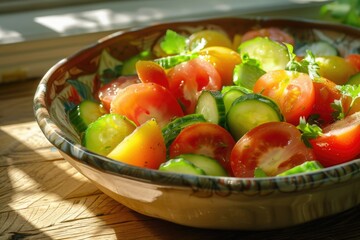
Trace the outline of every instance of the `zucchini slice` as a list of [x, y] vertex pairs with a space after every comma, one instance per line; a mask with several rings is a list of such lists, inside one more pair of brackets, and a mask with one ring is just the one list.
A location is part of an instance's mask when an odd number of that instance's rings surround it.
[[272, 122], [283, 121], [284, 119], [279, 108], [275, 102], [268, 98], [259, 94], [247, 94], [240, 97], [234, 101], [229, 110], [226, 116], [226, 121], [227, 127], [235, 139], [236, 140], [240, 139], [244, 134], [253, 128], [261, 124], [268, 122]]
[[96, 102], [89, 100], [84, 100], [78, 105], [76, 107], [69, 111], [69, 119], [72, 124], [79, 133], [83, 132], [87, 129], [88, 125], [96, 120], [101, 116], [104, 114], [101, 110], [100, 104]]
[[224, 126], [225, 120], [225, 108], [224, 103], [221, 92], [219, 91], [213, 91], [203, 90], [200, 95], [195, 109], [195, 113], [203, 115], [206, 121], [223, 126]]

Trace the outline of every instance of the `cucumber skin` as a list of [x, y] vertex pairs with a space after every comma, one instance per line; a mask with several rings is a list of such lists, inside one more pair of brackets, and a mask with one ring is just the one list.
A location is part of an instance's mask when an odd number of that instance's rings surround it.
[[203, 169], [206, 174], [206, 175], [215, 176], [230, 176], [227, 172], [218, 161], [210, 157], [204, 155], [196, 154], [192, 154], [188, 153], [190, 154], [182, 154], [176, 157], [178, 158], [182, 158], [192, 163], [196, 166], [202, 169]]
[[104, 114], [101, 110], [100, 104], [96, 102], [89, 100], [84, 100], [79, 104], [75, 107], [69, 111], [68, 116], [71, 123], [79, 133], [83, 133], [91, 123]]
[[206, 120], [202, 114], [191, 114], [183, 117], [177, 118], [172, 121], [165, 126], [163, 127], [162, 132], [167, 149], [168, 149], [172, 142], [180, 132], [185, 127], [195, 123], [202, 122], [206, 122]]

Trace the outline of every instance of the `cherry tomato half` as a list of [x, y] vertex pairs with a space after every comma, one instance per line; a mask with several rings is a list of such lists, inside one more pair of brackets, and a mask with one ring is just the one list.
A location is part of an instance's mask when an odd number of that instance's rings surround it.
[[241, 138], [238, 141], [232, 150], [230, 160], [232, 171], [236, 177], [254, 177], [254, 172], [257, 167], [259, 167], [269, 176], [274, 176], [280, 173], [305, 162], [306, 161], [315, 159], [311, 148], [307, 148], [301, 139], [301, 135], [298, 129], [294, 125], [284, 122], [270, 122], [258, 126], [252, 129]]
[[101, 87], [98, 92], [98, 96], [101, 103], [104, 109], [109, 112], [110, 110], [110, 106], [112, 101], [115, 97], [118, 91], [130, 85], [137, 83], [141, 82], [140, 81], [137, 76], [122, 76]]
[[256, 82], [253, 89], [255, 93], [260, 93], [274, 100], [278, 105], [287, 122], [298, 125], [300, 116], [307, 118], [311, 112], [315, 99], [315, 94], [312, 80], [307, 74], [293, 71], [279, 70], [268, 72], [261, 76]]
[[353, 65], [353, 66], [357, 68], [358, 71], [360, 71], [360, 54], [350, 54], [345, 57], [346, 61]]
[[136, 62], [136, 70], [139, 77], [141, 81], [145, 83], [147, 82], [151, 82], [156, 83], [167, 88], [169, 87], [168, 85], [168, 81], [166, 73], [164, 69], [158, 64], [152, 61], [145, 60], [141, 60]]
[[196, 58], [194, 59], [177, 65], [172, 69], [168, 73], [169, 84], [169, 88], [176, 98], [180, 103], [184, 110], [185, 114], [190, 114], [194, 112], [196, 105], [198, 97], [202, 90], [220, 90], [222, 87], [221, 77], [213, 65], [205, 60], [200, 58]]
[[355, 66], [354, 66], [350, 63], [344, 58], [339, 56], [323, 56], [321, 57], [316, 57], [316, 62], [318, 63], [319, 67], [319, 73], [321, 76], [326, 78], [330, 80], [339, 85], [343, 85], [344, 84], [348, 81], [349, 77], [353, 75], [358, 71]]
[[207, 122], [202, 123], [196, 123], [191, 125], [184, 128], [174, 140], [170, 146], [169, 153], [170, 157], [173, 158], [181, 154], [189, 153], [196, 154], [200, 154], [211, 157], [217, 160], [228, 172], [230, 176], [232, 175], [231, 170], [229, 159], [230, 159], [230, 154], [232, 149], [235, 144], [235, 141], [230, 134], [230, 133], [220, 126], [219, 125]]
[[351, 160], [355, 158], [360, 155], [360, 112], [357, 112], [324, 128], [323, 130], [323, 134], [317, 138], [310, 140], [310, 142], [313, 146], [313, 150], [317, 160], [325, 167], [331, 166], [343, 163]]
[[339, 100], [342, 95], [340, 91], [336, 88], [336, 84], [329, 80], [324, 78], [317, 78], [313, 83], [315, 94], [315, 100], [311, 114], [318, 115], [319, 117], [319, 123], [323, 126], [327, 125], [334, 122], [334, 118], [332, 114], [333, 114], [334, 110], [331, 105], [335, 100]]
[[154, 83], [137, 83], [129, 86], [119, 91], [111, 104], [111, 112], [117, 113], [125, 116], [134, 122], [138, 126], [154, 117], [161, 128], [174, 118], [183, 116], [183, 111], [173, 95], [171, 94], [169, 90], [162, 86]]
[[229, 48], [216, 46], [217, 47], [209, 47], [204, 49], [199, 52], [201, 58], [205, 59], [213, 65], [220, 75], [222, 80], [222, 84], [225, 85], [233, 85], [233, 72], [236, 65], [241, 63], [241, 58], [240, 54], [233, 50]]

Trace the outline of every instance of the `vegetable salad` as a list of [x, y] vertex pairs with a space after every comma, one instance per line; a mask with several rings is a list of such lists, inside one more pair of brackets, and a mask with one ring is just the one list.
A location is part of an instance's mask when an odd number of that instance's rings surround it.
[[271, 27], [248, 31], [231, 39], [226, 33], [220, 30], [202, 30], [188, 35], [170, 29], [149, 49], [145, 49], [138, 54], [121, 63], [121, 67], [112, 69], [108, 82], [96, 91], [96, 101], [84, 100], [69, 111], [69, 119], [81, 136], [82, 144], [89, 150], [112, 159], [136, 166], [171, 172], [201, 175], [243, 177], [258, 177], [281, 176], [313, 171], [351, 161], [360, 156], [360, 53], [353, 53], [340, 57], [336, 46], [324, 41], [319, 41], [298, 45], [292, 35], [281, 29]]

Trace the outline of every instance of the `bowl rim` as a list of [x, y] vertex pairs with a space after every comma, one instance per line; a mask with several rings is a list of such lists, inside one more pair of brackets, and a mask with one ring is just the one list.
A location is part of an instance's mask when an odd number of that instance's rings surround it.
[[203, 176], [169, 173], [156, 170], [143, 168], [134, 166], [111, 159], [94, 153], [69, 139], [65, 134], [56, 124], [49, 112], [49, 107], [46, 101], [48, 85], [49, 81], [54, 74], [58, 74], [58, 70], [68, 62], [73, 60], [79, 57], [83, 58], [87, 56], [86, 52], [95, 48], [101, 48], [125, 34], [129, 34], [151, 28], [161, 26], [172, 24], [200, 23], [210, 21], [216, 22], [233, 20], [254, 21], [261, 25], [284, 23], [284, 21], [294, 24], [301, 27], [310, 26], [317, 28], [339, 31], [345, 30], [355, 35], [360, 37], [360, 29], [342, 24], [294, 18], [252, 17], [223, 17], [221, 18], [214, 18], [182, 20], [132, 28], [125, 31], [118, 31], [98, 40], [98, 41], [61, 60], [51, 67], [45, 74], [40, 81], [35, 93], [33, 101], [33, 109], [36, 120], [46, 138], [60, 151], [68, 155], [76, 161], [106, 173], [146, 183], [156, 184], [164, 187], [193, 188], [207, 190], [239, 192], [260, 192], [272, 190], [287, 191], [302, 191], [308, 189], [318, 188], [321, 184], [327, 186], [346, 181], [360, 177], [360, 159], [356, 159], [349, 162], [334, 166], [325, 168], [315, 172], [296, 174], [288, 176], [276, 177], [254, 178], [246, 178]]

